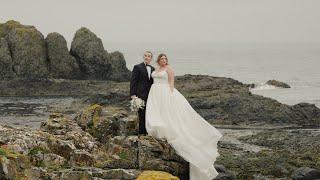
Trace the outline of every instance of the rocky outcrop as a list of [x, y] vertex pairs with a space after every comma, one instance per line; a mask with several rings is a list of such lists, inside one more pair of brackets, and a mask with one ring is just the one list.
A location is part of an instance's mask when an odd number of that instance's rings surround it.
[[111, 64], [108, 63], [107, 58], [107, 54], [104, 49], [103, 44], [101, 39], [99, 38], [92, 32], [88, 28], [82, 27], [76, 32], [72, 42], [71, 47], [70, 53], [78, 60], [80, 68], [85, 74], [87, 79], [108, 79], [111, 74], [110, 69], [111, 71]]
[[0, 80], [4, 80], [14, 78], [15, 76], [15, 74], [12, 69], [13, 67], [13, 63], [10, 52], [9, 48], [8, 43], [5, 38], [1, 38], [1, 35], [0, 38]]
[[79, 63], [81, 70], [85, 76], [86, 79], [95, 79], [110, 80], [125, 81], [129, 80], [131, 75], [130, 71], [126, 67], [126, 63], [124, 57], [122, 53], [117, 51], [109, 54], [104, 48], [103, 44], [101, 39], [88, 29], [82, 26], [76, 33], [72, 41], [70, 53], [76, 58]]
[[108, 160], [102, 163], [104, 168], [116, 168], [120, 167], [128, 169], [144, 169], [164, 171], [169, 172], [180, 177], [186, 177], [188, 174], [188, 163], [175, 153], [174, 149], [164, 140], [159, 140], [149, 136], [137, 136], [138, 128], [138, 120], [135, 113], [129, 113], [125, 108], [119, 107], [118, 108], [112, 107], [104, 107], [96, 104], [86, 108], [77, 115], [74, 119], [82, 129], [89, 133], [98, 140], [106, 145], [108, 152], [111, 156]]
[[305, 180], [320, 179], [320, 170], [313, 169], [313, 168], [306, 167], [302, 167], [295, 170], [295, 171], [292, 176], [292, 179], [295, 180]]
[[80, 69], [78, 64], [75, 58], [69, 54], [69, 49], [68, 51], [67, 43], [64, 37], [58, 33], [54, 32], [56, 33], [49, 33], [46, 38], [45, 40], [47, 49], [47, 56], [50, 66], [49, 64], [49, 69], [51, 77], [55, 78], [74, 79], [81, 79]]
[[[150, 136], [137, 136], [137, 131], [133, 132], [130, 129], [132, 125], [131, 121], [135, 122], [134, 127], [138, 124], [134, 116], [130, 116], [127, 111], [121, 110], [124, 114], [120, 117], [111, 110], [107, 111], [98, 105], [94, 105], [80, 112], [78, 117], [73, 120], [59, 113], [52, 113], [47, 121], [43, 122], [39, 130], [34, 130], [27, 128], [16, 128], [0, 125], [0, 175], [1, 179], [10, 179], [23, 177], [27, 179], [59, 179], [68, 177], [77, 179], [86, 178], [91, 179], [95, 178], [108, 179], [136, 179], [141, 172], [145, 170], [155, 170], [167, 172], [184, 179], [188, 177], [188, 163], [176, 154], [173, 148], [164, 140], [160, 139], [156, 139]], [[106, 122], [118, 121], [123, 123], [114, 123], [113, 126], [116, 130], [92, 129]], [[86, 122], [90, 123], [84, 128], [83, 126]], [[101, 109], [100, 113], [96, 114], [97, 109]], [[97, 114], [93, 119], [91, 115]], [[112, 117], [118, 117], [117, 121]], [[100, 135], [106, 131], [106, 135]], [[83, 114], [88, 112], [88, 116]], [[78, 118], [82, 119], [80, 122]]]
[[179, 180], [179, 178], [170, 174], [170, 173], [159, 171], [154, 171], [148, 170], [150, 171], [144, 171], [138, 176], [137, 180], [157, 180], [161, 179], [174, 180]]
[[295, 129], [276, 129], [263, 131], [256, 134], [240, 137], [239, 140], [248, 143], [266, 147], [269, 148], [254, 154], [246, 154], [241, 157], [235, 158], [225, 158], [225, 161], [220, 163], [228, 164], [226, 161], [238, 164], [243, 167], [242, 172], [237, 172], [240, 174], [243, 172], [248, 172], [252, 169], [256, 170], [247, 174], [249, 174], [257, 172], [269, 177], [287, 177], [287, 179], [307, 179], [319, 177], [320, 157], [320, 141], [319, 143], [320, 134], [317, 129], [311, 130], [311, 131]]
[[46, 56], [46, 51], [44, 37], [35, 27], [22, 25], [18, 22], [14, 21], [8, 21], [3, 25], [3, 29], [4, 35], [8, 43], [13, 64], [13, 70], [18, 77], [32, 78], [39, 77], [45, 77], [48, 73], [48, 66]]
[[43, 36], [34, 26], [24, 25], [12, 20], [0, 25], [0, 38], [1, 42], [0, 49], [0, 60], [1, 70], [0, 79], [12, 79], [16, 78], [33, 79], [46, 78], [69, 79], [96, 79], [103, 80], [128, 81], [130, 77], [131, 72], [127, 69], [124, 57], [121, 52], [116, 52], [109, 54], [104, 48], [101, 39], [88, 29], [84, 27], [79, 29], [76, 33], [72, 42], [70, 53], [66, 41], [63, 36], [57, 33], [49, 33], [45, 40]]
[[117, 51], [108, 54], [108, 61], [111, 65], [111, 73], [112, 71], [110, 79], [115, 80], [123, 80], [121, 81], [129, 80], [131, 76], [131, 71], [129, 71], [126, 67], [126, 62], [124, 56], [121, 52]]
[[[201, 75], [185, 75], [183, 76], [177, 77], [176, 82], [177, 87], [187, 98], [191, 104], [205, 119], [214, 124], [237, 125], [249, 125], [258, 126], [270, 124], [277, 125], [293, 125], [309, 127], [320, 127], [320, 109], [313, 105], [297, 106], [290, 106], [279, 102], [273, 99], [257, 95], [251, 93], [246, 85], [240, 82], [230, 78], [216, 77]], [[310, 111], [310, 113], [306, 117], [305, 113]]]
[[266, 83], [266, 84], [271, 85], [276, 87], [285, 88], [289, 88], [291, 87], [287, 84], [286, 83], [275, 80], [268, 80]]

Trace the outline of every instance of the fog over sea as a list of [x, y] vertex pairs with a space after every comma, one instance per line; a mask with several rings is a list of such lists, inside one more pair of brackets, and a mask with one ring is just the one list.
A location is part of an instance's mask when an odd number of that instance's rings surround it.
[[[142, 55], [145, 50], [150, 50], [156, 55], [151, 65], [155, 65], [156, 56], [161, 52], [167, 53], [169, 59], [169, 63], [175, 68], [176, 75], [191, 74], [203, 74], [215, 76], [230, 77], [245, 83], [254, 83], [260, 85], [252, 91], [253, 93], [276, 99], [281, 102], [292, 105], [301, 102], [306, 102], [315, 104], [320, 108], [320, 43], [227, 43], [193, 43], [195, 44], [185, 43], [119, 43], [103, 42], [109, 52], [117, 50], [123, 52], [127, 62], [127, 66], [131, 71], [134, 64], [142, 62]], [[267, 80], [274, 79], [287, 83], [292, 87], [289, 89], [283, 89], [270, 86], [264, 84]]]

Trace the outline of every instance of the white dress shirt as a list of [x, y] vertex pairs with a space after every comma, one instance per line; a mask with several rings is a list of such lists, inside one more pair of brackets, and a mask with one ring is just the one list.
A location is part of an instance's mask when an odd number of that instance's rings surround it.
[[[150, 66], [146, 66], [148, 74], [149, 79], [150, 79], [151, 71], [151, 67]], [[145, 61], [144, 64], [146, 65]]]

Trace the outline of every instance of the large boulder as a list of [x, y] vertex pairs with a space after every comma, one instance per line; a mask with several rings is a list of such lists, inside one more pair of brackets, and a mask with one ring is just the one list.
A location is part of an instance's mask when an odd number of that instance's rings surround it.
[[129, 80], [131, 76], [131, 71], [128, 70], [126, 66], [126, 62], [124, 56], [121, 52], [117, 51], [110, 53], [108, 57], [109, 57], [108, 60], [111, 65], [111, 72], [110, 78], [111, 80], [124, 81]]
[[306, 126], [314, 126], [319, 128], [320, 126], [320, 110], [315, 104], [305, 103], [298, 103], [298, 104], [291, 106], [292, 110], [293, 113], [298, 117], [300, 117], [300, 119], [309, 119], [307, 120], [309, 121], [305, 122]]
[[141, 136], [138, 143], [139, 152], [138, 154], [139, 166], [141, 169], [152, 170], [156, 170], [168, 172], [183, 179], [187, 179], [189, 175], [189, 163], [182, 158], [182, 157], [178, 155], [168, 142], [164, 139], [157, 139], [151, 136]]
[[9, 47], [7, 42], [5, 38], [1, 38], [1, 35], [0, 37], [0, 80], [9, 79], [10, 79], [16, 76], [12, 69], [13, 65], [12, 59], [10, 53]]
[[48, 73], [48, 66], [46, 58], [46, 52], [45, 41], [43, 35], [35, 27], [22, 25], [19, 22], [11, 20], [11, 21], [6, 22], [3, 26], [2, 30], [5, 37], [7, 39], [11, 54], [13, 63], [13, 70], [17, 75], [19, 77], [30, 78], [34, 78], [45, 77]]
[[144, 171], [138, 176], [137, 180], [157, 180], [161, 179], [174, 180], [179, 180], [179, 178], [170, 174], [170, 173], [165, 172], [161, 171], [157, 171], [148, 170]]
[[106, 108], [102, 106], [97, 104], [93, 104], [85, 108], [81, 111], [75, 116], [75, 120], [82, 129], [88, 132], [97, 139], [102, 142], [106, 142], [110, 137], [115, 136], [123, 136], [136, 135], [138, 130], [138, 120], [134, 114], [126, 112], [124, 108], [106, 107]]
[[271, 85], [276, 87], [285, 88], [289, 88], [291, 87], [287, 84], [286, 83], [275, 80], [268, 80], [266, 83], [266, 84]]
[[92, 32], [88, 28], [82, 27], [76, 32], [72, 42], [71, 47], [70, 53], [75, 57], [79, 63], [80, 68], [84, 74], [86, 79], [109, 79], [110, 75], [111, 65], [107, 61], [107, 55], [104, 49], [103, 44], [101, 39], [99, 38]]
[[320, 170], [315, 169], [307, 167], [301, 167], [297, 169], [293, 172], [292, 177], [293, 180], [313, 180], [320, 179]]
[[46, 42], [48, 60], [50, 64], [49, 66], [50, 74], [53, 78], [75, 79], [81, 78], [80, 77], [80, 71], [79, 66], [75, 58], [69, 54], [69, 52], [65, 38], [61, 35], [58, 33], [54, 32], [48, 34], [45, 40]]

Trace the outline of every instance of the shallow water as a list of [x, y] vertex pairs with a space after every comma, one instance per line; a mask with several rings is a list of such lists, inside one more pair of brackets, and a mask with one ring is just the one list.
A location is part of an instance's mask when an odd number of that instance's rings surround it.
[[53, 98], [41, 97], [0, 97], [0, 123], [3, 124], [20, 127], [25, 126], [33, 128], [38, 128], [42, 122], [47, 120], [51, 112], [55, 112], [60, 110], [65, 107], [70, 107], [74, 99], [70, 97]]

